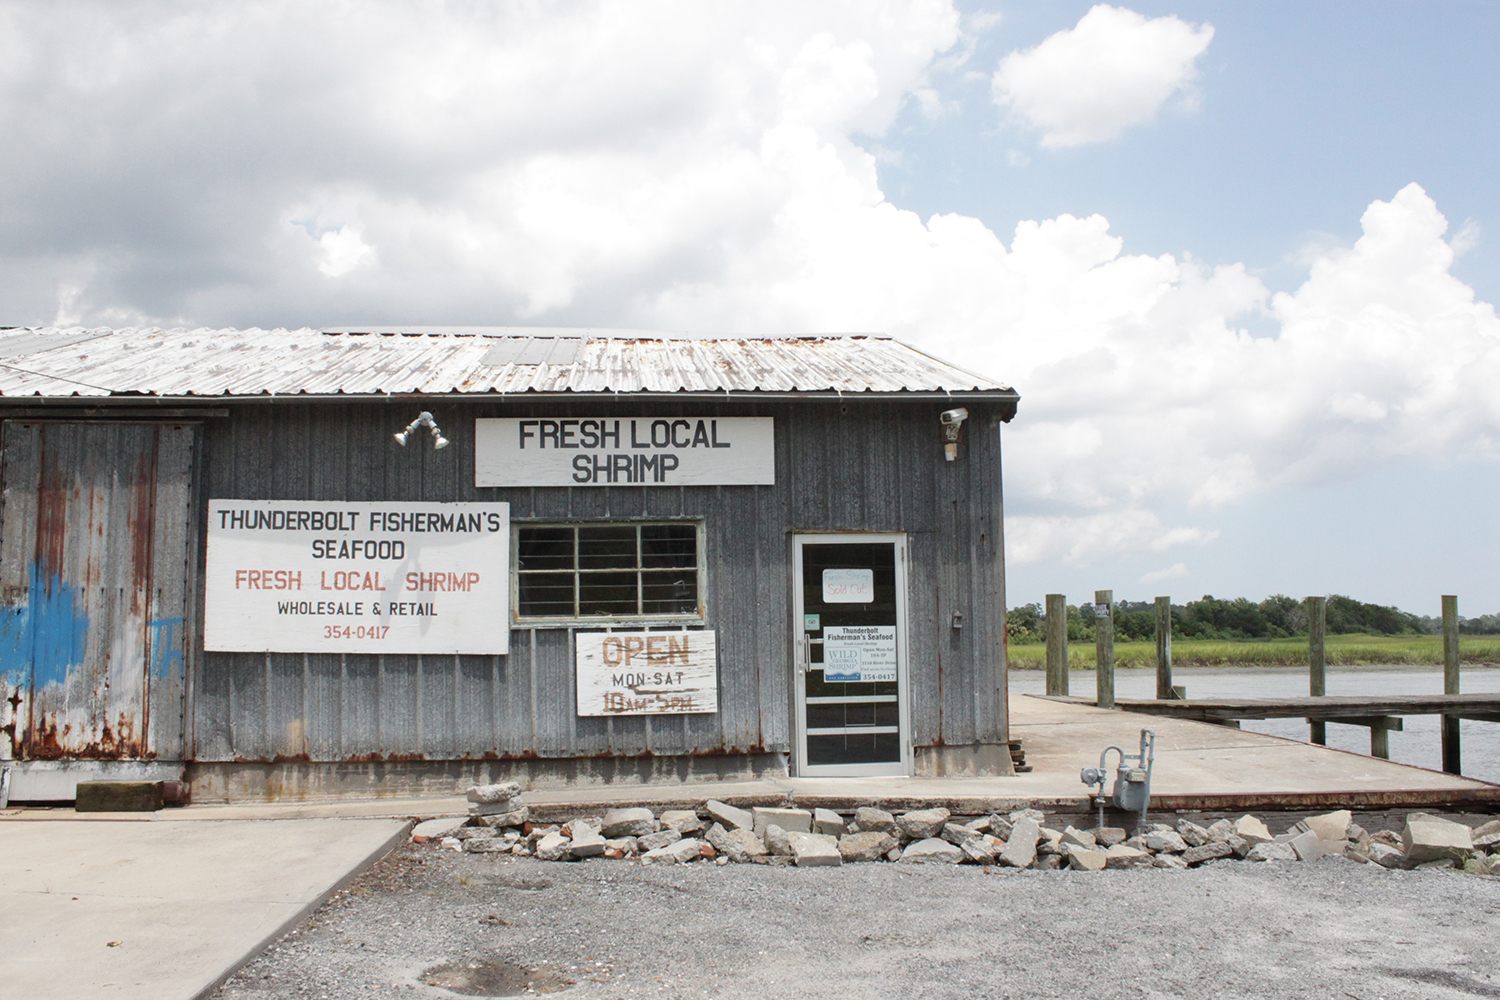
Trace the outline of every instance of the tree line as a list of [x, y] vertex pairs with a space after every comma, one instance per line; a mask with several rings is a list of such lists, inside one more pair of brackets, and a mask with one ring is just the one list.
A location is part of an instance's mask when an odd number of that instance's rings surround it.
[[[1308, 635], [1308, 621], [1303, 601], [1279, 593], [1256, 603], [1245, 598], [1221, 599], [1209, 595], [1171, 607], [1173, 637], [1230, 640], [1281, 638]], [[1327, 599], [1326, 624], [1328, 634], [1419, 635], [1440, 633], [1441, 621], [1438, 617], [1414, 615], [1396, 608], [1359, 601], [1343, 595], [1332, 595]], [[1117, 639], [1154, 639], [1156, 614], [1154, 602], [1122, 601], [1115, 603], [1114, 630]], [[1007, 614], [1007, 634], [1012, 641], [1042, 641], [1045, 637], [1045, 615], [1042, 604], [1032, 603], [1011, 609]], [[1094, 641], [1096, 608], [1091, 604], [1067, 605], [1067, 633], [1070, 641]], [[1460, 632], [1468, 634], [1500, 634], [1500, 613], [1460, 620]]]

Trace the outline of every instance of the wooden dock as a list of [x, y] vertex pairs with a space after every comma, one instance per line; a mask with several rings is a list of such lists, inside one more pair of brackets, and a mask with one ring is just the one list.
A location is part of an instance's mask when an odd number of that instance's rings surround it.
[[[1376, 757], [1389, 758], [1388, 732], [1402, 730], [1402, 715], [1440, 715], [1443, 719], [1500, 722], [1500, 693], [1358, 696], [1316, 696], [1275, 699], [1232, 698], [1190, 699], [1116, 699], [1113, 706], [1126, 711], [1237, 726], [1240, 721], [1279, 718], [1306, 718], [1311, 724], [1330, 722], [1369, 727], [1371, 734], [1371, 754]], [[1095, 704], [1091, 699], [1055, 696], [1054, 700], [1082, 704]]]

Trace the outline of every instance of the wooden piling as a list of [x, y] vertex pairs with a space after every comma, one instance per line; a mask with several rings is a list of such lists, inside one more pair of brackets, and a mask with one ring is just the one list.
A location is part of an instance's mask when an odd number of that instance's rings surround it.
[[1156, 699], [1167, 700], [1174, 698], [1172, 678], [1171, 613], [1171, 602], [1169, 596], [1157, 596], [1155, 600], [1156, 630]]
[[1096, 643], [1096, 705], [1102, 708], [1115, 708], [1115, 674], [1113, 624], [1113, 599], [1111, 590], [1097, 590], [1094, 598]]
[[1065, 696], [1069, 694], [1069, 671], [1067, 641], [1067, 629], [1065, 596], [1060, 594], [1047, 594], [1045, 600], [1046, 669], [1046, 691], [1049, 696]]
[[[1308, 597], [1305, 602], [1309, 629], [1309, 695], [1315, 697], [1326, 695], [1326, 597]], [[1309, 724], [1310, 740], [1313, 744], [1326, 745], [1326, 722], [1312, 720]]]
[[[1444, 694], [1460, 694], [1459, 621], [1456, 595], [1442, 595], [1441, 600], [1442, 628], [1442, 639], [1444, 663]], [[1453, 774], [1461, 774], [1461, 722], [1458, 716], [1443, 715], [1441, 721], [1441, 742], [1443, 771]]]

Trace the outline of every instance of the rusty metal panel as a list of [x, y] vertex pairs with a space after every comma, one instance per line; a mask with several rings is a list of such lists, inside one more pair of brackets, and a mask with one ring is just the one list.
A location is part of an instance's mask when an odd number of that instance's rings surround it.
[[[148, 424], [8, 421], [5, 425], [4, 512], [0, 516], [4, 573], [0, 674], [6, 676], [10, 754], [28, 760], [137, 760], [182, 758], [181, 698], [185, 664], [186, 522], [191, 492], [192, 429]], [[152, 685], [159, 674], [162, 690], [153, 698]]]
[[93, 397], [126, 394], [160, 397], [239, 397], [299, 395], [687, 393], [978, 394], [1014, 400], [1014, 393], [999, 381], [963, 369], [889, 337], [860, 335], [763, 338], [693, 338], [625, 332], [615, 335], [559, 329], [542, 338], [533, 331], [434, 332], [424, 329], [370, 331], [89, 328], [0, 330], [0, 353], [27, 362], [0, 371], [0, 396]]

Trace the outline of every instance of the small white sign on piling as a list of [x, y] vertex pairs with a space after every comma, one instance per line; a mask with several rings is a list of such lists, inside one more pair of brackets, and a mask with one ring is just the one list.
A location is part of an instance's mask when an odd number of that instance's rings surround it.
[[577, 713], [580, 717], [712, 713], [717, 711], [716, 633], [712, 631], [577, 633], [576, 638]]

